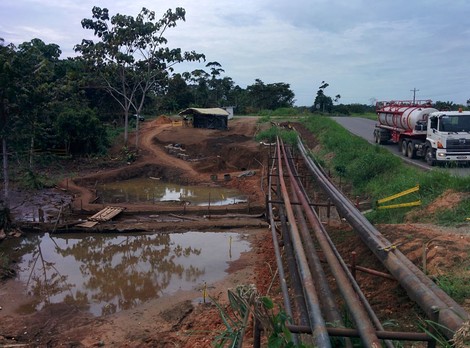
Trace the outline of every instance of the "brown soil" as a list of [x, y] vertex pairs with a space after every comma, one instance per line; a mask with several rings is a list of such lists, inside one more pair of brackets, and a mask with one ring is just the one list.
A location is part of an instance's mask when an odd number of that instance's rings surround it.
[[[229, 130], [196, 129], [188, 127], [173, 127], [168, 117], [160, 118], [153, 121], [143, 123], [139, 133], [139, 152], [136, 160], [126, 166], [103, 170], [99, 168], [94, 172], [82, 175], [74, 180], [69, 178], [62, 181], [61, 187], [76, 195], [73, 204], [74, 209], [93, 210], [100, 209], [100, 205], [91, 203], [96, 198], [93, 188], [97, 183], [128, 179], [136, 177], [155, 177], [161, 180], [174, 182], [225, 186], [238, 188], [250, 196], [250, 204], [257, 205], [264, 203], [264, 195], [261, 191], [260, 179], [263, 173], [262, 164], [267, 159], [266, 152], [252, 139], [257, 131], [256, 118], [245, 118], [231, 121]], [[164, 145], [177, 144], [187, 156], [186, 161], [168, 153]], [[138, 205], [126, 206], [127, 211], [155, 210], [155, 205]], [[256, 176], [241, 176], [248, 170], [256, 170]], [[135, 135], [131, 134], [128, 144], [135, 144]], [[223, 177], [227, 174], [234, 180], [225, 181]], [[217, 183], [210, 178], [217, 175]], [[116, 149], [117, 154], [121, 149]]]
[[[89, 166], [82, 168], [78, 177], [65, 179], [61, 184], [61, 191], [73, 194], [72, 206], [75, 212], [80, 211], [88, 214], [100, 209], [101, 205], [92, 203], [95, 198], [95, 183], [145, 176], [184, 183], [236, 187], [249, 196], [249, 204], [242, 207], [223, 208], [233, 216], [215, 216], [178, 222], [179, 229], [214, 229], [222, 227], [236, 228], [248, 234], [252, 245], [252, 250], [230, 264], [228, 276], [222, 281], [211, 285], [209, 294], [227, 308], [227, 290], [241, 284], [255, 284], [259, 292], [271, 296], [280, 304], [273, 247], [270, 237], [270, 230], [263, 219], [239, 215], [263, 211], [265, 192], [263, 188], [267, 156], [266, 149], [252, 140], [257, 128], [256, 118], [246, 118], [230, 121], [230, 130], [226, 131], [173, 127], [169, 118], [161, 117], [156, 120], [143, 123], [140, 134], [140, 150], [136, 160], [129, 164], [119, 165], [117, 149], [110, 162], [95, 166], [93, 171]], [[150, 301], [136, 308], [105, 317], [95, 318], [64, 303], [51, 305], [34, 314], [23, 315], [13, 310], [24, 300], [17, 284], [10, 281], [0, 285], [0, 304], [2, 308], [0, 322], [0, 345], [22, 344], [33, 347], [209, 347], [219, 332], [226, 329], [214, 304], [196, 304], [191, 300], [202, 295], [196, 292], [187, 292]], [[445, 229], [429, 225], [407, 224], [380, 226], [382, 233], [415, 263], [426, 268], [431, 277], [448, 272], [467, 272], [463, 277], [468, 277], [468, 255], [470, 248], [470, 235], [468, 225], [455, 229]], [[416, 330], [419, 311], [409, 300], [396, 282], [359, 273], [358, 280], [382, 320], [395, 319], [404, 322], [402, 330]], [[358, 265], [386, 272], [351, 229], [339, 219], [328, 228], [344, 256], [355, 250]], [[126, 205], [126, 214], [137, 214], [142, 211], [175, 213], [182, 210], [181, 206]], [[135, 228], [135, 221], [123, 216], [103, 228], [124, 230]], [[139, 224], [139, 228], [163, 231], [176, 228], [173, 223], [146, 221]], [[170, 144], [179, 144], [187, 156], [186, 161], [169, 154], [164, 147]], [[314, 137], [300, 128], [302, 136], [310, 148], [315, 148]], [[186, 212], [198, 216], [205, 213], [203, 208], [188, 206]], [[252, 333], [248, 332], [244, 347], [252, 344]], [[256, 171], [254, 176], [238, 176], [249, 171]], [[441, 198], [435, 205], [441, 205], [448, 200]], [[227, 173], [232, 180], [223, 180]], [[135, 138], [130, 137], [130, 143], [135, 144]], [[467, 299], [463, 304], [470, 309]], [[451, 205], [456, 199], [448, 199]], [[274, 286], [269, 286], [274, 278]], [[214, 183], [214, 174], [218, 179]]]

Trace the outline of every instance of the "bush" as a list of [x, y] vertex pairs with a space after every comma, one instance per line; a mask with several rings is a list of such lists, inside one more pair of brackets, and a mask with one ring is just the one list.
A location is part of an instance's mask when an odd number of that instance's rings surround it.
[[343, 164], [346, 168], [346, 176], [352, 183], [356, 189], [364, 190], [366, 185], [374, 179], [393, 171], [399, 164], [399, 159], [395, 157], [390, 158], [389, 156], [385, 156], [381, 151], [365, 151], [363, 155], [359, 155], [352, 161], [348, 161]]
[[295, 131], [283, 129], [275, 126], [270, 128], [257, 134], [255, 138], [257, 141], [261, 141], [269, 143], [273, 143], [277, 141], [277, 137], [281, 138], [285, 143], [292, 146], [297, 144], [297, 134]]

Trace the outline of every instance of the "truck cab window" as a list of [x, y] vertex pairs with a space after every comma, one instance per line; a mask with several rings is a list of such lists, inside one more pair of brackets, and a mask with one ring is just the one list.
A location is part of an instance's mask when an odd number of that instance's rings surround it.
[[465, 132], [470, 132], [470, 116], [463, 116], [459, 118], [458, 126], [460, 131]]
[[433, 129], [437, 129], [437, 119], [436, 117], [432, 117], [430, 120], [430, 128]]
[[449, 131], [449, 126], [447, 122], [443, 119], [441, 119], [439, 123], [439, 128], [438, 126], [439, 131]]

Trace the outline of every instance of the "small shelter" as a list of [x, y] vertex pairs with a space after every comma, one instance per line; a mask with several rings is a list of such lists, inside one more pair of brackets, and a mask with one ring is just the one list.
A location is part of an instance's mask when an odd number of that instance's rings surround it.
[[215, 129], [228, 130], [228, 121], [229, 113], [225, 110], [221, 108], [188, 108], [178, 114], [181, 116], [192, 116], [194, 128], [202, 128]]

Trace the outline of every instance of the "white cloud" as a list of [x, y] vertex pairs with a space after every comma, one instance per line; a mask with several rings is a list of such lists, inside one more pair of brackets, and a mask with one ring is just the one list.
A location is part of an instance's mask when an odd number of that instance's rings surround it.
[[[0, 7], [1, 12], [0, 35], [8, 42], [20, 43], [38, 37], [47, 43], [57, 43], [65, 55], [74, 55], [73, 47], [84, 38], [93, 38], [91, 31], [82, 29], [80, 22], [83, 18], [90, 18], [92, 6], [108, 7], [111, 14], [120, 13], [136, 16], [143, 6], [156, 11], [157, 17], [169, 8], [182, 7], [186, 9], [186, 20], [166, 33], [170, 46], [204, 53], [209, 61], [218, 61], [235, 83], [243, 87], [259, 78], [265, 83], [284, 82], [291, 85], [299, 105], [311, 105], [320, 81], [325, 80], [331, 84], [326, 91], [329, 95], [341, 94], [343, 102], [367, 103], [372, 96], [381, 99], [409, 98], [414, 87], [418, 88], [422, 97], [463, 103], [470, 98], [467, 63], [470, 58], [470, 31], [466, 23], [470, 5], [466, 0], [456, 0], [446, 3], [435, 0], [397, 0], [393, 1], [359, 0], [295, 0], [291, 1], [265, 0], [198, 0], [123, 1], [99, 0], [1, 0]], [[194, 68], [193, 64], [182, 67]]]

